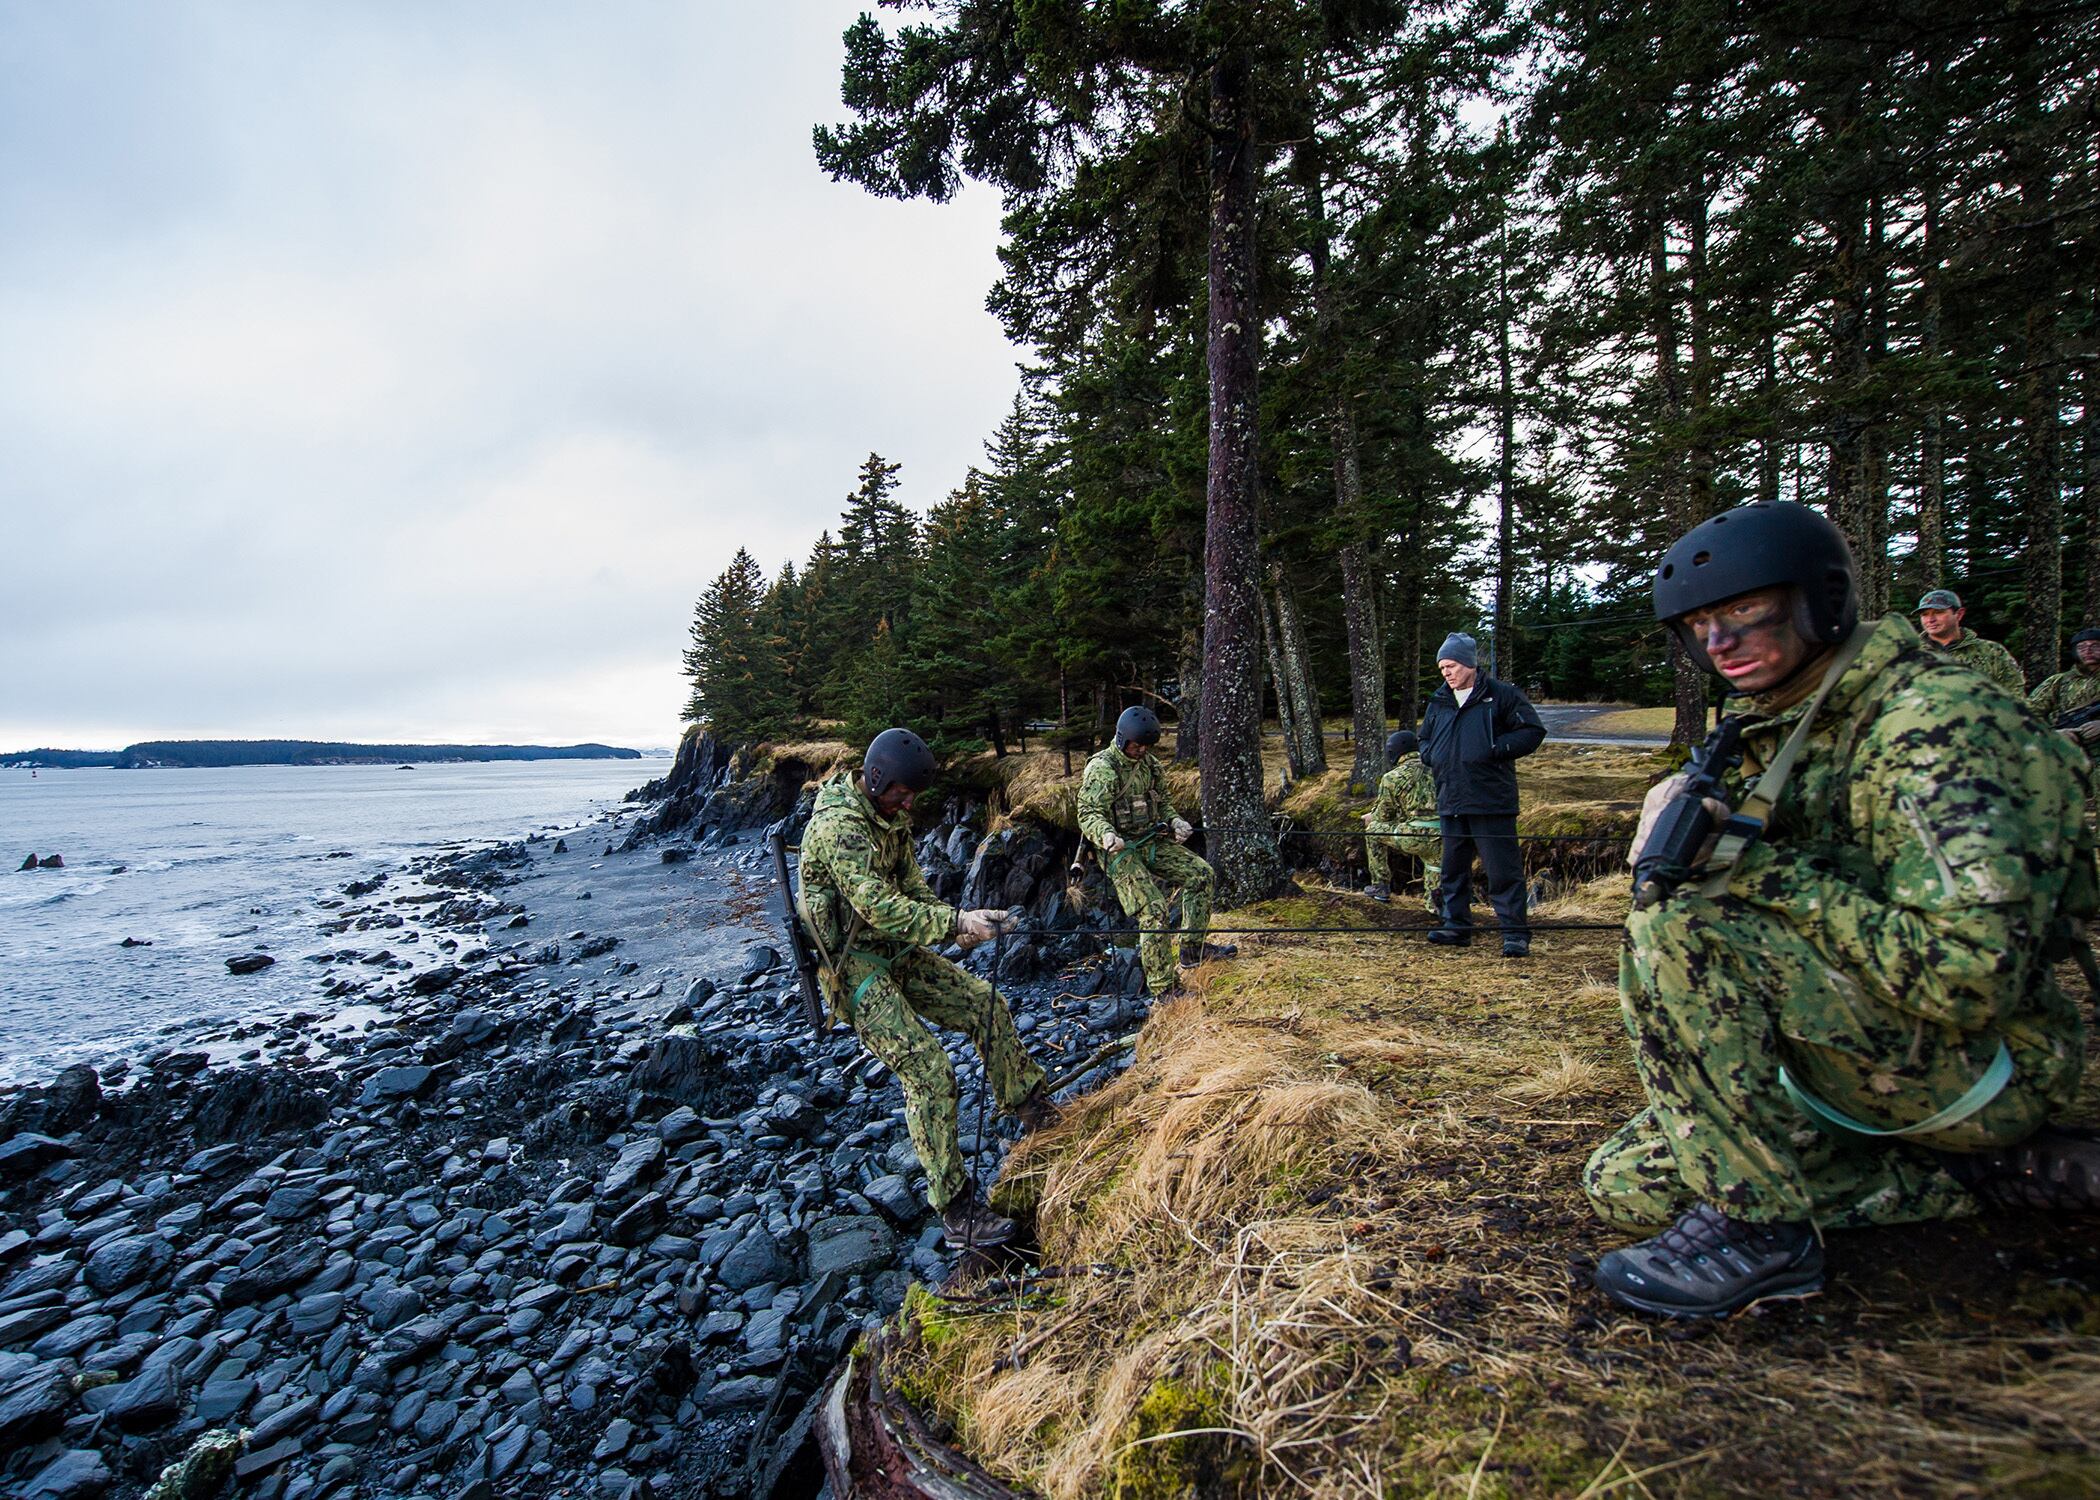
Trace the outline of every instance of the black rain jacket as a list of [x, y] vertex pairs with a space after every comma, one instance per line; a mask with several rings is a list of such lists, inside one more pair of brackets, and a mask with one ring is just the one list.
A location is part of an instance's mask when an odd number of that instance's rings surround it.
[[1515, 815], [1519, 808], [1515, 761], [1539, 748], [1546, 732], [1533, 706], [1517, 687], [1479, 673], [1473, 691], [1462, 708], [1448, 685], [1440, 686], [1427, 702], [1418, 732], [1421, 756], [1435, 774], [1438, 815]]

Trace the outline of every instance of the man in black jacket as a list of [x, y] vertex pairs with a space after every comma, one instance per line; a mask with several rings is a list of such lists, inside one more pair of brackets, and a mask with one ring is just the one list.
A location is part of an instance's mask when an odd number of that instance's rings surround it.
[[1502, 933], [1504, 957], [1524, 957], [1529, 953], [1524, 868], [1515, 828], [1519, 803], [1514, 761], [1536, 750], [1546, 733], [1532, 706], [1517, 687], [1478, 672], [1476, 641], [1469, 635], [1453, 632], [1438, 650], [1438, 666], [1445, 683], [1427, 703], [1418, 733], [1421, 757], [1434, 772], [1442, 839], [1441, 924], [1428, 935], [1433, 943], [1463, 946], [1471, 939], [1472, 869], [1476, 848], [1486, 877], [1489, 898]]

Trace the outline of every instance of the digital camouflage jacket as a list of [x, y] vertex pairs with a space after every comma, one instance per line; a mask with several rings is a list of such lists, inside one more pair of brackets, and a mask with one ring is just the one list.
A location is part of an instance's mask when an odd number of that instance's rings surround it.
[[1097, 848], [1111, 830], [1133, 843], [1151, 833], [1158, 824], [1172, 821], [1177, 815], [1168, 790], [1165, 773], [1156, 753], [1134, 759], [1112, 744], [1092, 756], [1085, 766], [1078, 796], [1078, 818], [1081, 834]]
[[[1748, 846], [1729, 880], [1728, 893], [1783, 919], [1809, 942], [1843, 982], [1926, 1026], [1997, 1037], [2010, 1047], [2019, 1078], [2067, 1102], [2083, 1059], [2082, 1018], [2053, 976], [2070, 919], [2090, 917], [2096, 906], [2092, 845], [2083, 823], [2080, 755], [2021, 703], [1924, 649], [1909, 622], [1891, 614], [1876, 626], [1864, 650], [1835, 684], [1762, 838]], [[1748, 783], [1774, 755], [1807, 705], [1803, 703], [1747, 728], [1741, 781]]]
[[1436, 784], [1427, 765], [1416, 753], [1407, 753], [1380, 778], [1375, 800], [1367, 816], [1367, 823], [1390, 828], [1397, 828], [1417, 819], [1436, 819]]
[[857, 949], [873, 939], [906, 946], [942, 944], [954, 935], [957, 912], [934, 893], [915, 860], [909, 815], [880, 816], [852, 773], [841, 771], [828, 778], [819, 788], [811, 821], [802, 839], [798, 907], [811, 931], [833, 960], [838, 961], [849, 928], [856, 928], [853, 944]]
[[2004, 645], [1965, 630], [1952, 646], [1942, 647], [1928, 638], [1923, 638], [1923, 644], [1946, 660], [1955, 661], [1998, 683], [2016, 695], [2023, 695], [2026, 689], [2024, 677], [2016, 660]]
[[2090, 673], [2079, 667], [2049, 676], [2035, 688], [2029, 700], [2036, 713], [2052, 724], [2063, 715], [2088, 706], [2100, 699], [2100, 672]]

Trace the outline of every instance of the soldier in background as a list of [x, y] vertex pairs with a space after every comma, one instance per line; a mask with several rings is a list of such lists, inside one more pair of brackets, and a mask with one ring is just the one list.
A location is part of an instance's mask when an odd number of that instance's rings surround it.
[[1391, 900], [1391, 854], [1397, 851], [1423, 861], [1425, 902], [1430, 915], [1439, 915], [1438, 890], [1441, 879], [1441, 843], [1434, 778], [1417, 752], [1418, 742], [1414, 731], [1398, 730], [1389, 736], [1385, 748], [1389, 768], [1380, 779], [1376, 799], [1365, 817], [1365, 854], [1370, 883], [1365, 894], [1381, 904]]
[[[2076, 1097], [2086, 1042], [2079, 1015], [2054, 973], [2097, 906], [2091, 842], [2082, 821], [2077, 751], [2042, 731], [2027, 706], [1930, 653], [1900, 616], [1859, 625], [1851, 555], [1835, 525], [1802, 505], [1769, 501], [1713, 516], [1678, 539], [1658, 566], [1653, 605], [1693, 657], [1751, 700], [1741, 777], [1761, 780], [1742, 816], [1690, 882], [1630, 917], [1620, 971], [1621, 1004], [1648, 1104], [1592, 1155], [1582, 1182], [1597, 1212], [1614, 1224], [1663, 1232], [1601, 1258], [1595, 1284], [1625, 1306], [1674, 1317], [1722, 1316], [1766, 1298], [1810, 1296], [1824, 1285], [1824, 1230], [1973, 1214], [1980, 1202], [2100, 1210], [2100, 1142], [2047, 1127]], [[1674, 791], [1672, 780], [1650, 795], [1635, 850]]]
[[1957, 594], [1948, 589], [1934, 589], [1921, 596], [1916, 609], [1921, 633], [1927, 646], [1943, 657], [1971, 668], [2017, 695], [2025, 694], [2025, 680], [2017, 661], [2005, 647], [1964, 628], [1965, 609]]
[[978, 1049], [997, 1103], [1031, 1130], [1053, 1124], [1059, 1114], [1045, 1087], [1045, 1075], [1018, 1041], [1011, 1013], [991, 985], [930, 950], [951, 940], [969, 948], [1003, 933], [1008, 913], [988, 908], [961, 912], [941, 901], [925, 879], [913, 852], [909, 809], [934, 776], [935, 758], [919, 736], [904, 728], [890, 728], [873, 739], [859, 772], [840, 771], [822, 783], [801, 849], [798, 913], [820, 956], [820, 976], [829, 1006], [897, 1076], [905, 1096], [907, 1130], [928, 1177], [928, 1195], [952, 1247], [993, 1247], [1012, 1240], [1015, 1226], [983, 1204], [963, 1166], [958, 1129], [958, 1091], [953, 1064], [926, 1022], [966, 1033]]
[[1139, 950], [1149, 992], [1156, 997], [1172, 993], [1178, 985], [1174, 936], [1165, 930], [1171, 894], [1179, 889], [1182, 923], [1179, 963], [1184, 968], [1237, 954], [1236, 945], [1207, 943], [1214, 875], [1208, 863], [1182, 847], [1195, 831], [1174, 809], [1163, 769], [1153, 752], [1163, 732], [1159, 719], [1149, 708], [1134, 706], [1123, 710], [1116, 723], [1115, 742], [1092, 756], [1085, 767], [1078, 796], [1078, 819], [1081, 835], [1100, 851], [1104, 868], [1128, 917], [1147, 932], [1140, 937]]
[[[2100, 702], [2100, 628], [2087, 626], [2074, 633], [2071, 641], [2075, 665], [2070, 669], [2047, 677], [2031, 692], [2030, 702], [2036, 713], [2053, 724], [2066, 715]], [[2100, 737], [2100, 730], [2091, 736], [2080, 733], [2081, 742], [2089, 744]]]

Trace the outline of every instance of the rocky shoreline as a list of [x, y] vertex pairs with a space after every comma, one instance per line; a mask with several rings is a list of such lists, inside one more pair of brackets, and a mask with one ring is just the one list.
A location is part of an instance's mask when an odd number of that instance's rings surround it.
[[[319, 904], [317, 1011], [190, 1038], [129, 1065], [70, 1068], [44, 1085], [0, 1093], [0, 1494], [28, 1496], [251, 1494], [255, 1497], [815, 1494], [822, 1479], [802, 1438], [810, 1398], [857, 1331], [950, 1269], [903, 1124], [898, 1087], [848, 1032], [811, 1037], [759, 915], [775, 908], [757, 826], [806, 814], [807, 797], [776, 783], [667, 818], [678, 789], [573, 838], [456, 851], [388, 880], [355, 882]], [[1037, 834], [976, 835], [977, 809], [952, 806], [921, 845], [938, 888], [967, 905], [1010, 905], [1041, 935], [971, 959], [999, 969], [1024, 1038], [1054, 1070], [1133, 1028], [1145, 1014], [1133, 957], [1084, 934], [1106, 919], [1071, 909], [1061, 855]], [[962, 1049], [965, 1139], [989, 1177], [1014, 1127], [985, 1120], [981, 1071]], [[622, 882], [626, 898], [575, 906]], [[684, 902], [688, 927], [663, 923]]]

